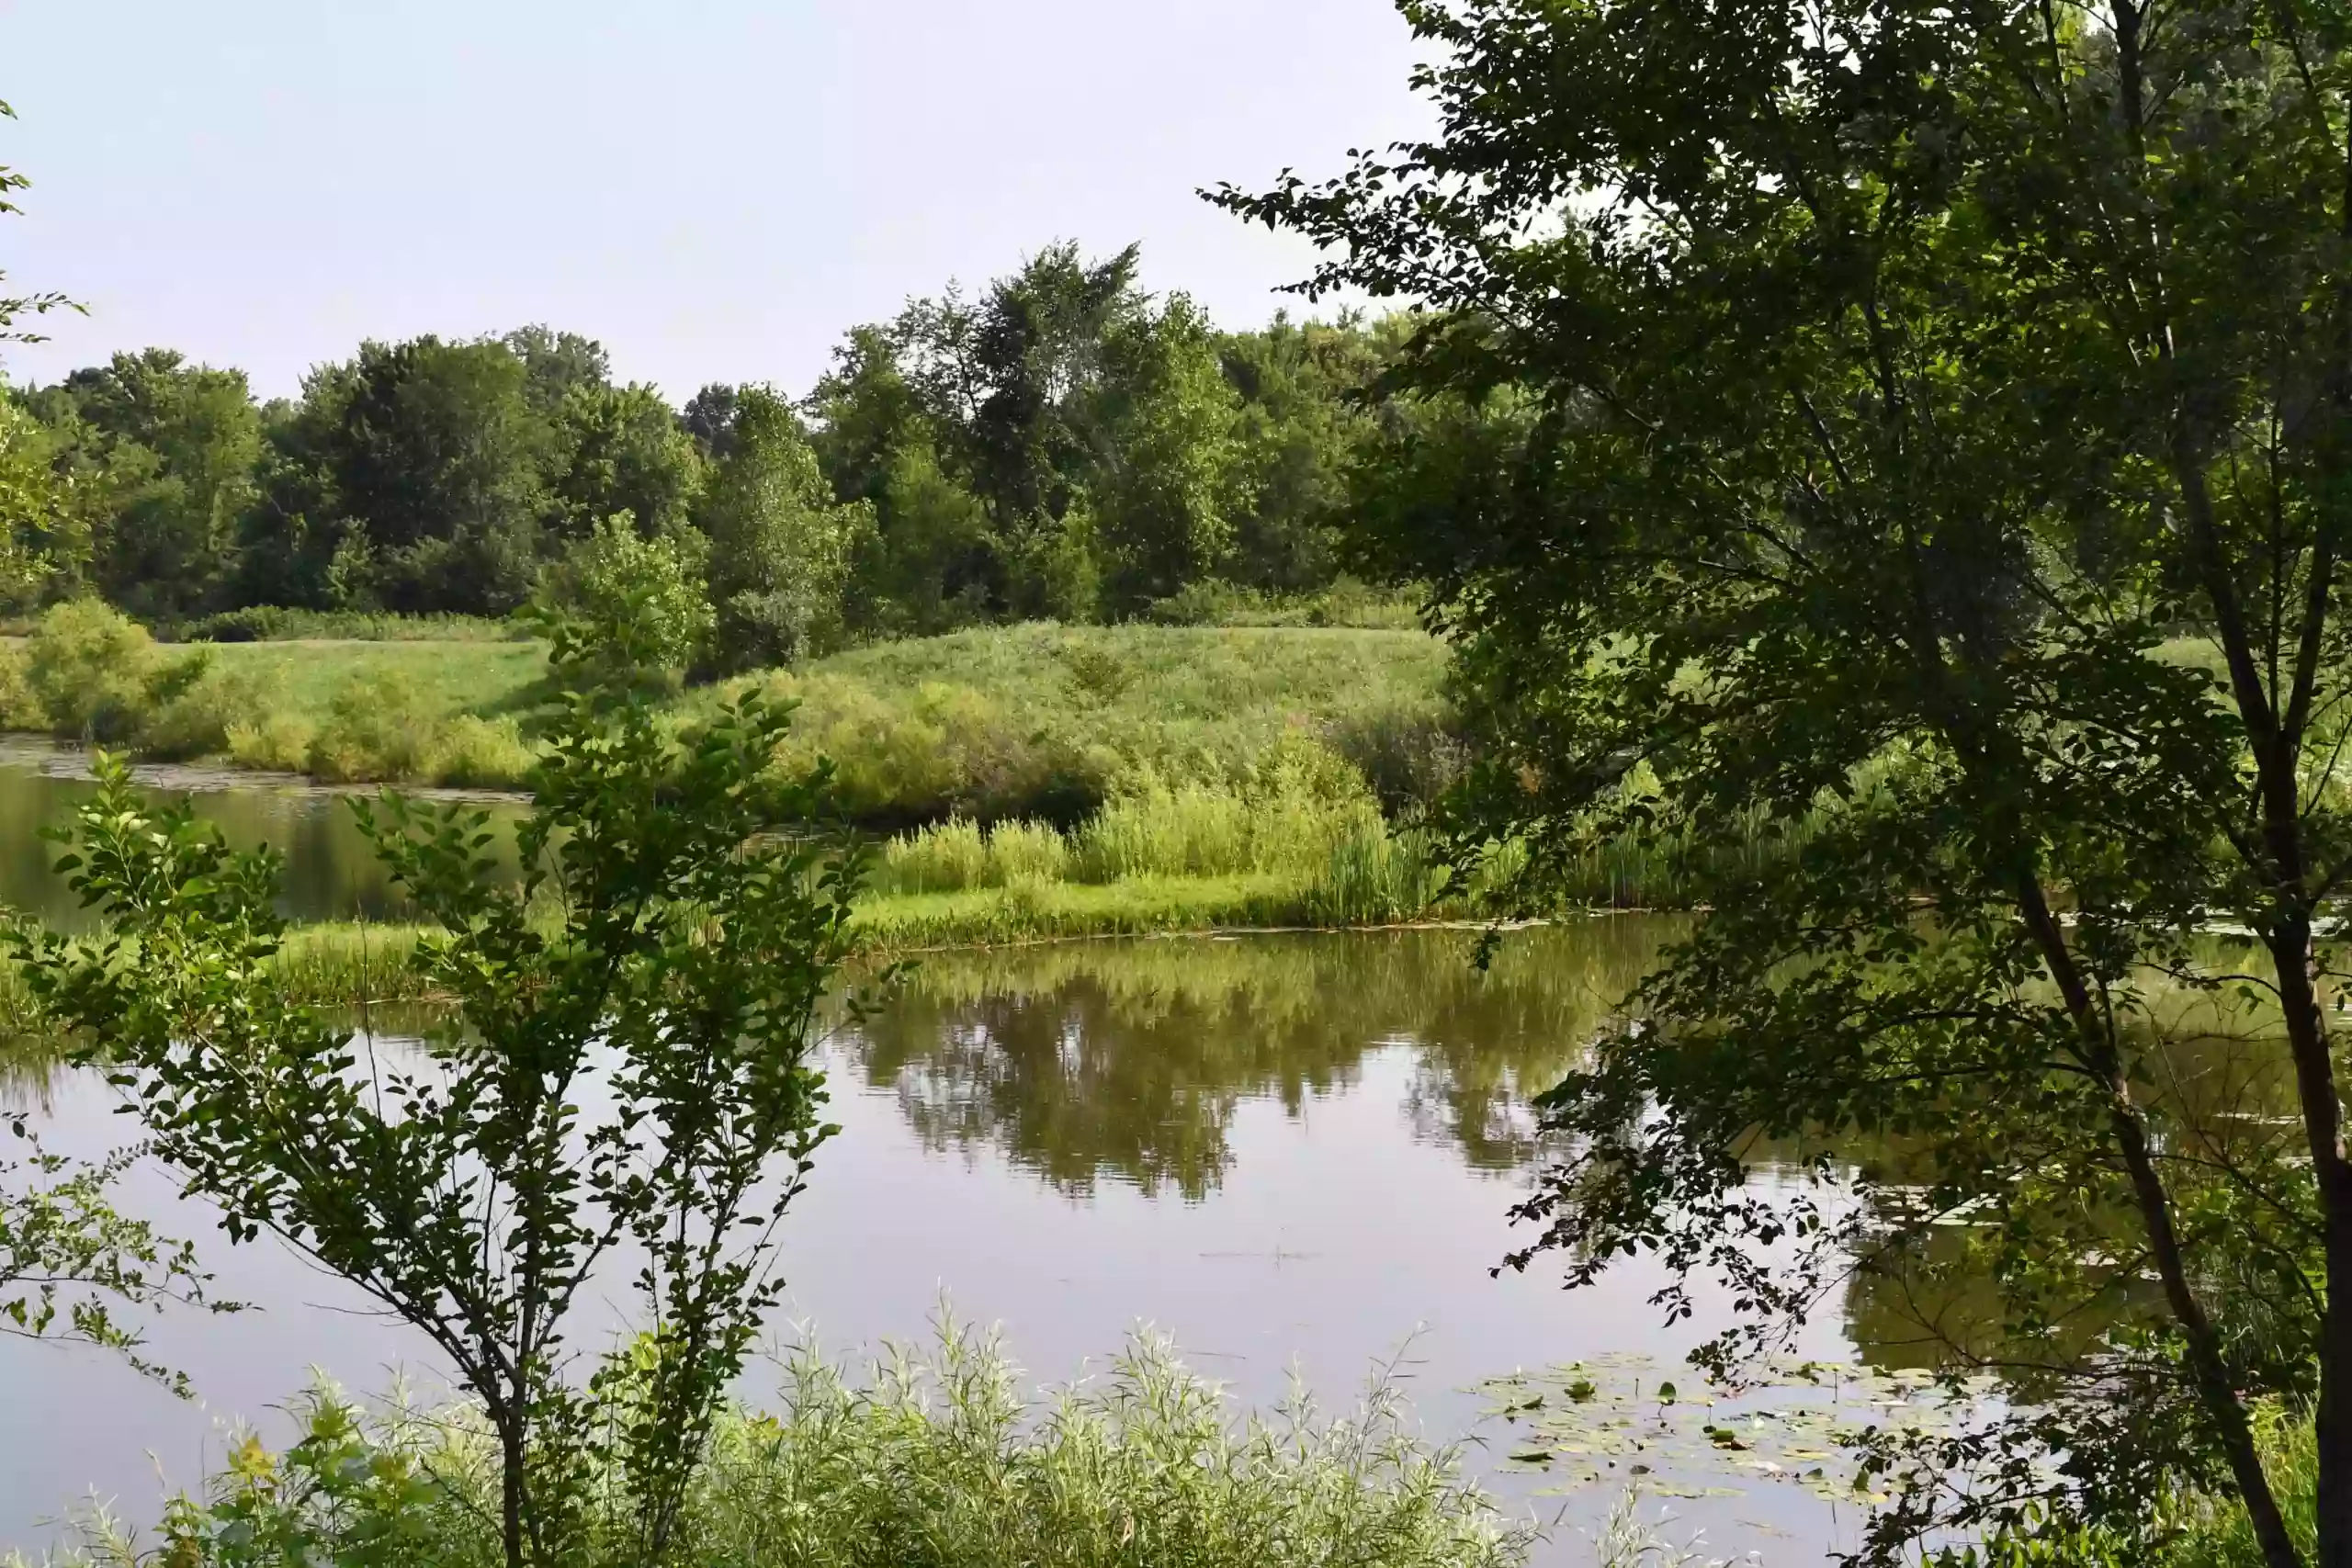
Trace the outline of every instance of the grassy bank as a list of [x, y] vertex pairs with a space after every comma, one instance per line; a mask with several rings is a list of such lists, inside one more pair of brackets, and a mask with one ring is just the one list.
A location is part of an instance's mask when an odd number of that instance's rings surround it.
[[[1285, 735], [1312, 735], [1351, 761], [1391, 807], [1440, 783], [1450, 756], [1440, 689], [1446, 657], [1442, 645], [1414, 629], [1297, 626], [1061, 626], [1035, 623], [876, 646], [677, 696], [670, 713], [683, 726], [751, 683], [801, 706], [786, 761], [835, 760], [845, 807], [869, 826], [903, 827], [962, 816], [1077, 823], [1128, 780], [1230, 781]], [[528, 772], [537, 722], [553, 697], [537, 644], [482, 639], [250, 641], [184, 648], [161, 645], [98, 606], [63, 606], [0, 660], [0, 726], [107, 742], [164, 761], [215, 756], [237, 765], [309, 773], [325, 779], [513, 786]]]

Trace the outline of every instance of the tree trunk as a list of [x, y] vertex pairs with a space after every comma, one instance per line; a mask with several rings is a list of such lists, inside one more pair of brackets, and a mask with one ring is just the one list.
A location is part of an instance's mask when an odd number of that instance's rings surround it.
[[2312, 977], [2310, 920], [2300, 914], [2283, 920], [2268, 941], [2324, 1220], [2325, 1297], [2319, 1351], [2320, 1395], [2315, 1416], [2317, 1454], [2316, 1543], [2320, 1568], [2352, 1568], [2352, 1167], [2344, 1151], [2341, 1107], [2330, 1041]]
[[2107, 1082], [2112, 1098], [2111, 1125], [2119, 1154], [2129, 1175], [2166, 1302], [2184, 1339], [2192, 1381], [2217, 1433], [2267, 1568], [2306, 1568], [2292, 1541], [2259, 1454], [2243, 1403], [2230, 1379], [2218, 1335], [2197, 1296], [2175, 1227], [2168, 1196], [2104, 1018], [2096, 1007], [2065, 937], [2036, 878], [2025, 877], [2018, 889], [2018, 908], [2082, 1039], [2086, 1061]]
[[501, 1517], [503, 1553], [506, 1568], [526, 1568], [526, 1557], [524, 1520], [526, 1449], [524, 1432], [518, 1424], [504, 1421], [500, 1424], [502, 1468], [502, 1497]]

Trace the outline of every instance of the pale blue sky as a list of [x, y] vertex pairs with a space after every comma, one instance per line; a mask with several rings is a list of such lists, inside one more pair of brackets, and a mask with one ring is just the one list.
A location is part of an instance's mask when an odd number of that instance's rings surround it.
[[1406, 76], [1420, 51], [1387, 0], [0, 0], [0, 91], [21, 118], [0, 123], [0, 160], [33, 176], [24, 218], [0, 222], [0, 259], [12, 289], [61, 288], [90, 305], [90, 319], [51, 317], [51, 343], [7, 352], [9, 378], [43, 382], [116, 350], [160, 344], [251, 372], [261, 394], [291, 393], [311, 364], [346, 355], [362, 336], [468, 335], [539, 321], [601, 338], [623, 378], [655, 381], [679, 399], [707, 380], [769, 380], [804, 390], [843, 329], [956, 277], [981, 282], [1057, 236], [1102, 253], [1141, 240], [1148, 288], [1188, 289], [1223, 323], [1255, 324], [1282, 303], [1269, 290], [1304, 273], [1309, 253], [1198, 202], [1195, 186], [1267, 183], [1284, 165], [1336, 173], [1345, 152], [1425, 128]]

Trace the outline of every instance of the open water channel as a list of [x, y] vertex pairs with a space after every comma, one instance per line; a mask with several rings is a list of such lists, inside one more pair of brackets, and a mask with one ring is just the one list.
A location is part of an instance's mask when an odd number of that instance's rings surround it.
[[[1544, 1561], [1589, 1561], [1582, 1539], [1616, 1497], [1621, 1470], [1590, 1485], [1508, 1462], [1512, 1443], [1473, 1385], [1512, 1370], [1633, 1352], [1690, 1382], [1679, 1357], [1721, 1319], [1665, 1326], [1648, 1299], [1660, 1278], [1633, 1262], [1593, 1290], [1563, 1294], [1555, 1269], [1489, 1274], [1518, 1236], [1506, 1216], [1543, 1158], [1528, 1098], [1555, 1080], [1641, 970], [1664, 928], [1624, 917], [1514, 934], [1488, 975], [1473, 971], [1470, 933], [1442, 931], [1088, 942], [930, 957], [880, 1015], [828, 1045], [836, 1137], [788, 1223], [791, 1299], [778, 1338], [810, 1332], [846, 1353], [889, 1337], [921, 1339], [940, 1310], [996, 1325], [1038, 1383], [1068, 1381], [1154, 1324], [1246, 1403], [1271, 1404], [1296, 1372], [1329, 1404], [1346, 1405], [1376, 1365], [1394, 1362], [1430, 1437], [1473, 1439], [1466, 1466], [1521, 1507], [1559, 1521]], [[153, 1321], [152, 1354], [191, 1373], [199, 1399], [183, 1404], [106, 1355], [0, 1338], [0, 1378], [13, 1418], [0, 1425], [0, 1548], [53, 1541], [59, 1517], [95, 1494], [137, 1519], [220, 1459], [234, 1421], [261, 1424], [318, 1369], [355, 1391], [382, 1390], [399, 1369], [431, 1387], [435, 1368], [421, 1341], [271, 1242], [232, 1248], [157, 1170], [139, 1171], [125, 1203], [200, 1242], [224, 1292], [262, 1309], [226, 1318], [172, 1314]], [[322, 793], [179, 777], [235, 838], [275, 841], [288, 853], [288, 913], [316, 918], [399, 913], [339, 802]], [[1726, 1472], [1719, 1495], [1673, 1501], [1680, 1535], [1702, 1527], [1714, 1551], [1758, 1550], [1767, 1562], [1814, 1562], [1857, 1520], [1792, 1483]], [[0, 765], [0, 898], [57, 917], [71, 913], [35, 829], [62, 817], [78, 790], [67, 761], [23, 751]], [[40, 1108], [52, 1146], [92, 1153], [135, 1136], [100, 1082], [56, 1074], [18, 1077], [8, 1092]], [[1846, 1325], [1818, 1321], [1804, 1354], [1849, 1355]]]

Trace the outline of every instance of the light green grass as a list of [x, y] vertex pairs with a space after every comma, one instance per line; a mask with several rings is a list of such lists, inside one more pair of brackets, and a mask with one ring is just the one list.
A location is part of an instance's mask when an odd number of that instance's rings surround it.
[[[1101, 805], [1119, 779], [1147, 768], [1166, 781], [1234, 778], [1288, 733], [1324, 736], [1351, 757], [1393, 729], [1431, 732], [1448, 654], [1442, 644], [1418, 631], [1285, 627], [1073, 627], [1032, 624], [879, 645], [755, 679], [775, 695], [802, 704], [791, 747], [803, 757], [832, 757], [848, 806], [866, 821], [912, 823], [962, 814], [984, 820], [1025, 816], [1072, 823]], [[695, 692], [680, 701], [683, 712], [707, 707], [717, 694]]]
[[[721, 699], [754, 685], [801, 706], [784, 760], [794, 765], [832, 758], [846, 811], [869, 827], [907, 827], [963, 815], [985, 821], [1021, 817], [1071, 826], [1100, 808], [1124, 779], [1233, 784], [1286, 735], [1317, 736], [1359, 764], [1392, 807], [1443, 770], [1426, 754], [1445, 745], [1440, 685], [1447, 657], [1442, 644], [1416, 630], [1140, 626], [1078, 628], [1035, 624], [884, 644], [680, 695], [669, 712], [681, 726], [707, 716]], [[183, 760], [211, 750], [247, 767], [304, 770], [342, 782], [403, 781], [511, 787], [528, 771], [533, 719], [550, 699], [541, 646], [529, 642], [345, 640], [207, 644], [209, 674], [186, 695], [146, 714], [129, 697], [113, 739]], [[0, 701], [22, 723], [40, 723], [35, 705]]]
[[247, 672], [266, 684], [285, 713], [314, 724], [323, 723], [335, 696], [355, 680], [393, 678], [407, 683], [424, 709], [438, 716], [497, 716], [534, 705], [546, 679], [545, 649], [536, 642], [335, 640], [208, 644], [212, 660], [221, 671]]

